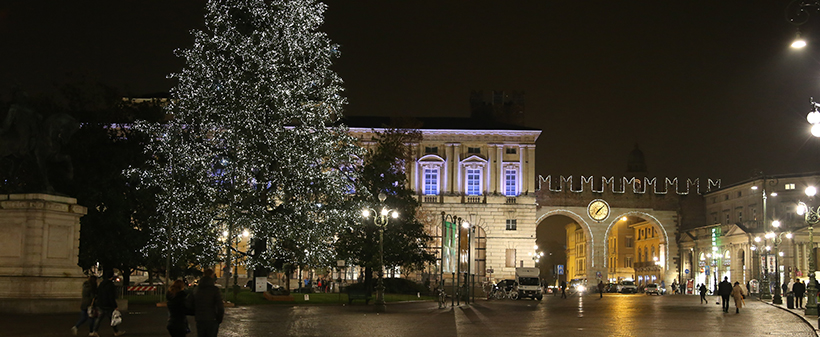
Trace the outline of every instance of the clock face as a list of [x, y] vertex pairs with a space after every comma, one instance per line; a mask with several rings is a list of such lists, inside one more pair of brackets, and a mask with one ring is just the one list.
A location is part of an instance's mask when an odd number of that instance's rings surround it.
[[600, 199], [596, 199], [591, 202], [588, 207], [588, 213], [591, 218], [596, 221], [600, 222], [607, 218], [609, 214], [609, 205], [605, 201]]

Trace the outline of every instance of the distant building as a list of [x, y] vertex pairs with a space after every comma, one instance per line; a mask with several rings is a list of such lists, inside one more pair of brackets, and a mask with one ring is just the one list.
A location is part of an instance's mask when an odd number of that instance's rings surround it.
[[471, 116], [473, 119], [494, 120], [505, 124], [520, 125], [525, 125], [525, 109], [526, 103], [524, 91], [515, 91], [508, 93], [501, 91], [492, 91], [486, 94], [482, 90], [470, 92], [470, 106]]

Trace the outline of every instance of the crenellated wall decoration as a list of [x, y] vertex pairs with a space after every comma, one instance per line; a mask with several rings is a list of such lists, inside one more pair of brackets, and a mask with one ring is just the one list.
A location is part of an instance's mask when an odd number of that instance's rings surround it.
[[[626, 177], [621, 178], [620, 190], [616, 185], [614, 176], [601, 178], [601, 184], [599, 190], [594, 187], [594, 176], [580, 176], [581, 183], [579, 189], [574, 189], [573, 180], [573, 176], [566, 177], [562, 175], [558, 177], [558, 187], [553, 187], [553, 180], [551, 175], [543, 176], [539, 175], [537, 191], [543, 188], [542, 183], [546, 182], [548, 190], [552, 192], [563, 192], [565, 189], [571, 192], [578, 193], [583, 193], [586, 186], [591, 192], [598, 193], [604, 193], [609, 185], [612, 193], [619, 194], [626, 193], [626, 186], [632, 185], [632, 194], [642, 194], [651, 193], [659, 195], [664, 195], [668, 193], [670, 189], [678, 195], [688, 195], [692, 190], [700, 196], [701, 190], [700, 178], [691, 179], [687, 178], [684, 191], [679, 184], [679, 178], [662, 178], [663, 185], [659, 184], [657, 177], [650, 178]], [[720, 189], [721, 179], [708, 179], [707, 192]]]

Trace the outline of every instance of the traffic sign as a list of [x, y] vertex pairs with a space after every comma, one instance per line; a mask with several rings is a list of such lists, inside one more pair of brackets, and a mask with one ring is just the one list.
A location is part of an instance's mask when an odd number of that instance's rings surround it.
[[557, 267], [557, 274], [560, 275], [564, 275], [564, 265], [559, 265], [555, 266]]
[[597, 278], [600, 278], [598, 279], [602, 278], [602, 273], [599, 271], [597, 271], [596, 274]]
[[685, 269], [685, 274], [689, 274], [690, 270], [689, 272], [689, 269]]

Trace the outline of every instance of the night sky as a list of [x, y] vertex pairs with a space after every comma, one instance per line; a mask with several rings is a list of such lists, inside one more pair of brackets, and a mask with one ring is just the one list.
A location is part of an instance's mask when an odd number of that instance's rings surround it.
[[[722, 179], [724, 186], [759, 173], [774, 174], [820, 171], [820, 139], [811, 138], [805, 117], [811, 96], [820, 94], [820, 12], [801, 28], [811, 46], [799, 52], [788, 47], [797, 30], [783, 18], [788, 1], [522, 1], [440, 1], [329, 0], [324, 31], [341, 46], [342, 56], [334, 68], [346, 82], [347, 115], [469, 116], [470, 90], [526, 91], [526, 125], [544, 130], [537, 144], [537, 174], [620, 177], [626, 169], [627, 157], [637, 142], [645, 154], [650, 176]], [[8, 0], [0, 3], [0, 92], [6, 100], [14, 83], [31, 92], [49, 90], [52, 84], [82, 77], [116, 86], [129, 96], [168, 91], [174, 83], [165, 77], [183, 66], [171, 51], [191, 45], [190, 29], [202, 27], [203, 0], [31, 1]]]

